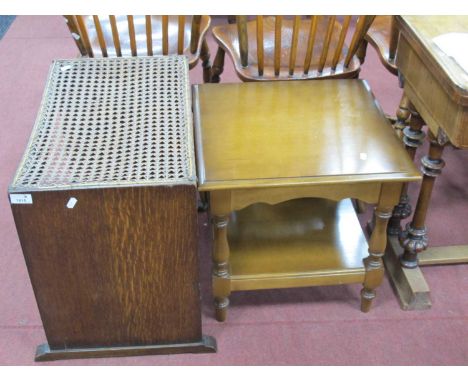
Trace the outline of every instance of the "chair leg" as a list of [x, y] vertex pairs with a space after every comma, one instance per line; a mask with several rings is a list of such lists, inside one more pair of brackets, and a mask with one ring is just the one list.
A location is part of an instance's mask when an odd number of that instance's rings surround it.
[[222, 48], [219, 47], [216, 54], [214, 62], [212, 67], [211, 80], [212, 83], [219, 83], [220, 81], [220, 76], [222, 73], [224, 68], [225, 52]]
[[203, 73], [203, 79], [204, 83], [208, 83], [211, 82], [211, 71], [210, 54], [208, 46], [206, 39], [203, 39], [202, 45], [201, 47], [200, 58], [202, 59]]
[[370, 239], [369, 250], [369, 256], [364, 260], [365, 266], [365, 278], [361, 292], [361, 312], [367, 312], [370, 310], [372, 302], [376, 295], [375, 290], [382, 282], [384, 274], [384, 270], [382, 258], [386, 247], [387, 238], [386, 235], [388, 221], [392, 214], [392, 208], [379, 203], [374, 212], [375, 220], [375, 225]]

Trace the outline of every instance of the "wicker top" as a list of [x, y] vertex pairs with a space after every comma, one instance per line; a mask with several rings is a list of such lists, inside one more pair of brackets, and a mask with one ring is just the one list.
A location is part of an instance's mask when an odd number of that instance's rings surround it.
[[28, 146], [9, 191], [35, 191], [55, 189], [86, 188], [169, 184], [196, 184], [194, 165], [191, 107], [187, 59], [183, 56], [147, 57], [58, 60], [52, 65], [40, 109]]

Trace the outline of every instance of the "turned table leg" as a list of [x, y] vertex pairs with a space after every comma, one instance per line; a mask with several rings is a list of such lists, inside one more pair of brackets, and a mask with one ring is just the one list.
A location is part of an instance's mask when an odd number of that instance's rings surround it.
[[384, 274], [383, 262], [382, 258], [385, 252], [387, 241], [387, 227], [389, 219], [392, 215], [392, 209], [398, 200], [398, 196], [402, 188], [402, 184], [391, 183], [393, 184], [383, 184], [378, 204], [375, 209], [374, 214], [375, 225], [370, 238], [369, 245], [369, 255], [364, 261], [365, 268], [366, 272], [362, 290], [361, 291], [361, 311], [366, 312], [370, 310], [372, 302], [376, 295], [375, 289], [381, 284]]
[[405, 230], [400, 234], [400, 242], [405, 251], [400, 259], [402, 266], [409, 268], [416, 268], [418, 264], [417, 254], [426, 249], [428, 243], [427, 230], [425, 225], [425, 221], [435, 180], [440, 173], [445, 164], [442, 158], [443, 149], [448, 140], [444, 133], [440, 133], [437, 138], [431, 133], [429, 133], [430, 143], [429, 154], [421, 159], [421, 170], [423, 173], [423, 179], [414, 215], [412, 221], [407, 225]]
[[[421, 130], [425, 123], [409, 101], [404, 94], [397, 114], [397, 121], [394, 126], [399, 131], [399, 135], [401, 135], [407, 151], [412, 160], [414, 160], [417, 148], [422, 145], [425, 135], [425, 133]], [[411, 214], [412, 210], [409, 200], [408, 191], [408, 184], [405, 184], [402, 189], [399, 203], [394, 209], [388, 227], [388, 234], [394, 236], [400, 235], [401, 231], [401, 220], [408, 218]], [[409, 126], [406, 124], [408, 119], [410, 115]]]
[[388, 221], [391, 216], [391, 207], [386, 207], [378, 206], [374, 212], [375, 218], [375, 226], [370, 239], [369, 250], [369, 255], [365, 260], [366, 275], [361, 292], [361, 311], [366, 312], [370, 310], [372, 302], [376, 295], [375, 290], [381, 283], [383, 279], [384, 271], [382, 257], [384, 253], [386, 245], [386, 230]]
[[229, 303], [230, 288], [229, 275], [229, 246], [227, 238], [227, 228], [229, 220], [228, 216], [224, 215], [225, 216], [213, 216], [214, 236], [213, 263], [213, 271], [212, 275], [213, 279], [213, 289], [215, 312], [216, 320], [222, 322], [226, 320], [227, 310]]

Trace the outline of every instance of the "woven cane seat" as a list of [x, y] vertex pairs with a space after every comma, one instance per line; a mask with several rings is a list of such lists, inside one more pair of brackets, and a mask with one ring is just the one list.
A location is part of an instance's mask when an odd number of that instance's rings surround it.
[[37, 191], [55, 189], [173, 184], [195, 184], [191, 106], [187, 59], [182, 56], [143, 57], [94, 59], [85, 58], [55, 61], [51, 68], [39, 113], [26, 151], [10, 188], [11, 191]]

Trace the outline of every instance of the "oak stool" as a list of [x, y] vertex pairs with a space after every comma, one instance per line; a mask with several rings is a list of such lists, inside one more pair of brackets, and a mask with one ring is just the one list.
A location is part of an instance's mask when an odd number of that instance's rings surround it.
[[215, 339], [202, 335], [197, 250], [197, 194], [192, 129], [191, 105], [187, 59], [182, 56], [57, 60], [52, 65], [38, 116], [26, 151], [9, 190], [11, 207], [48, 343], [37, 347], [36, 361], [73, 358], [216, 351]]

